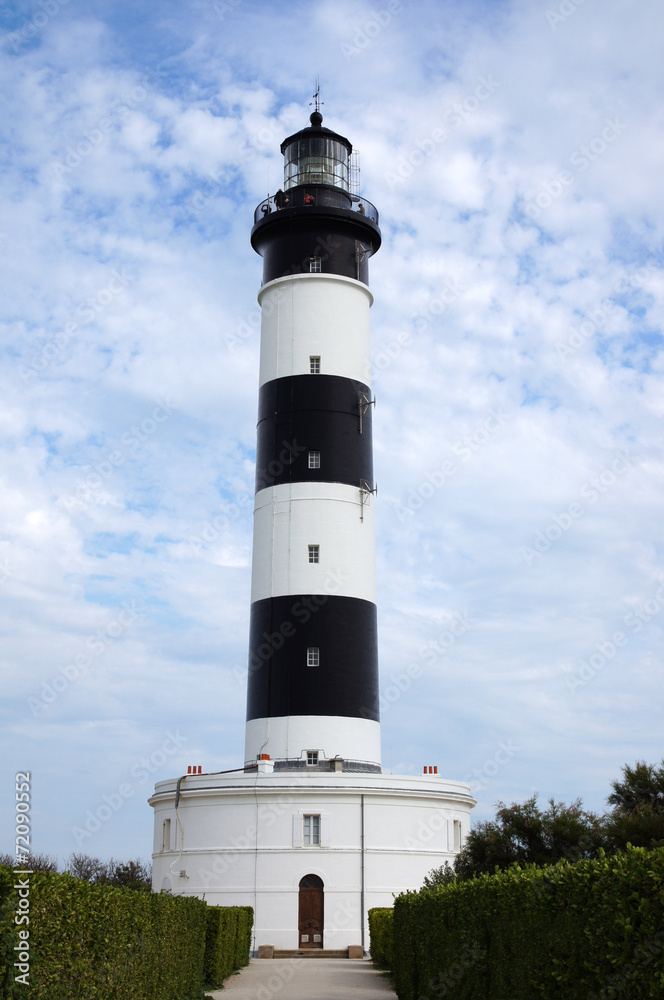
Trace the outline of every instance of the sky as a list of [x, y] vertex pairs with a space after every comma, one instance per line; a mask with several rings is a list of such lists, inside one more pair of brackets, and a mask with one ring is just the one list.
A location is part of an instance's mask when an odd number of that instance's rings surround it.
[[661, 761], [664, 594], [663, 444], [664, 158], [664, 14], [659, 0], [556, 0], [272, 3], [260, 1], [33, 0], [3, 5], [0, 70], [2, 82], [0, 424], [1, 850], [13, 854], [15, 773], [31, 772], [32, 848], [65, 859], [73, 852], [124, 859], [151, 855], [153, 782], [182, 774], [191, 763], [211, 772], [243, 765], [258, 366], [261, 263], [248, 242], [255, 206], [282, 183], [281, 140], [307, 124], [317, 75], [325, 123], [360, 150], [362, 194], [379, 208], [383, 244], [371, 263], [378, 612], [384, 770], [415, 775], [434, 763], [446, 778], [468, 781], [477, 800], [474, 821], [492, 818], [498, 801], [575, 800], [600, 813], [624, 763]]

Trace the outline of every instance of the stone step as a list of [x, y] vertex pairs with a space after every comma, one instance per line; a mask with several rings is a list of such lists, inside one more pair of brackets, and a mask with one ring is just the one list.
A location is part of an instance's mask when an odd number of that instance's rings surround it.
[[[348, 959], [350, 956], [348, 948], [339, 950], [313, 948], [308, 949], [302, 949], [290, 950], [274, 949], [271, 956], [266, 954], [264, 957], [271, 957], [275, 959], [294, 958], [299, 958], [314, 959], [318, 958], [337, 959]], [[352, 958], [362, 958], [361, 948], [357, 948], [360, 954], [354, 954]]]

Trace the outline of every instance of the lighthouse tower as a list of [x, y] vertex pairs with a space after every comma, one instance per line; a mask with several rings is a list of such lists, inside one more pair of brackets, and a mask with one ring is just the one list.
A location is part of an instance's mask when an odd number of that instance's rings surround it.
[[341, 758], [347, 770], [380, 771], [374, 527], [369, 310], [373, 300], [368, 285], [368, 262], [382, 242], [374, 206], [350, 192], [350, 141], [323, 126], [321, 113], [313, 112], [310, 126], [284, 140], [281, 147], [285, 163], [284, 188], [257, 208], [251, 243], [263, 259], [261, 348], [249, 670], [245, 761], [253, 764], [262, 753], [288, 768], [312, 755], [319, 761]]
[[254, 907], [254, 948], [335, 950], [368, 948], [367, 911], [372, 906], [391, 905], [393, 893], [419, 887], [427, 871], [453, 859], [468, 832], [473, 801], [467, 784], [444, 780], [431, 765], [418, 777], [381, 773], [375, 577], [375, 489], [373, 472], [369, 313], [373, 298], [368, 285], [368, 262], [382, 244], [377, 210], [354, 188], [350, 141], [324, 126], [317, 102], [308, 126], [283, 141], [284, 185], [256, 208], [250, 242], [263, 259], [263, 279], [258, 298], [262, 311], [250, 630], [244, 763], [233, 771], [204, 773], [201, 765], [190, 766], [186, 775], [158, 783], [150, 802], [155, 811], [153, 890], [203, 896], [211, 903]]

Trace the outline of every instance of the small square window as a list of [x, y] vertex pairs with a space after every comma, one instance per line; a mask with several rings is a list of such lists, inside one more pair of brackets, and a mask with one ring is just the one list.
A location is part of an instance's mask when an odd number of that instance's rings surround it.
[[314, 544], [308, 546], [308, 560], [310, 564], [319, 564], [319, 545]]
[[311, 257], [309, 261], [309, 267], [310, 273], [321, 273], [321, 257]]
[[307, 647], [307, 667], [318, 667], [320, 664], [320, 651], [319, 647]]
[[303, 843], [305, 846], [320, 845], [320, 815], [305, 815], [303, 818]]
[[319, 760], [319, 755], [318, 751], [307, 751], [307, 766], [314, 766], [318, 764]]
[[308, 467], [311, 469], [320, 469], [320, 451], [310, 451], [308, 454]]
[[321, 365], [320, 367], [321, 360], [320, 356], [310, 356], [310, 374], [320, 374], [321, 370]]

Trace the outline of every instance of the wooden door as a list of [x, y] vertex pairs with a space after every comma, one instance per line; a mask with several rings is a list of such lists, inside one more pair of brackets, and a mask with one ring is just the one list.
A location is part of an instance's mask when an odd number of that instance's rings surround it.
[[318, 876], [309, 874], [299, 882], [299, 939], [298, 948], [323, 948], [324, 902], [323, 882]]

